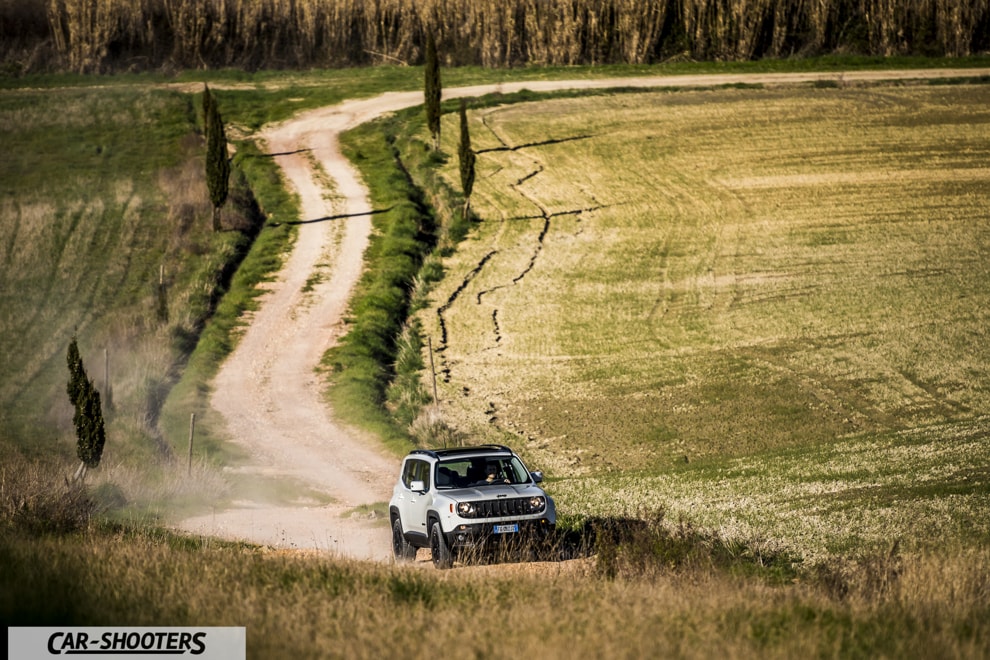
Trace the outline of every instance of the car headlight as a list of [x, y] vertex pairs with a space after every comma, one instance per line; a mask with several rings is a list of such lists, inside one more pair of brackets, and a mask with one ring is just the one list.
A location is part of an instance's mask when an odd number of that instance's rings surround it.
[[546, 506], [546, 499], [542, 496], [534, 496], [529, 499], [529, 505], [532, 513], [536, 513], [540, 512], [544, 510]]
[[472, 515], [474, 512], [474, 507], [472, 503], [466, 502], [461, 502], [456, 505], [456, 510], [459, 515], [465, 517]]

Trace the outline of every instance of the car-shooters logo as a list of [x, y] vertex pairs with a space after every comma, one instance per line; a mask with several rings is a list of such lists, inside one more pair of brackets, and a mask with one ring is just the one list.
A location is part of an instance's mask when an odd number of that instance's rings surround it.
[[202, 655], [206, 648], [205, 641], [207, 633], [202, 631], [193, 633], [185, 632], [105, 632], [96, 639], [91, 638], [87, 632], [59, 632], [51, 634], [48, 641], [48, 652], [53, 655], [82, 653], [88, 654], [94, 651], [109, 653], [127, 653], [139, 651], [143, 654], [161, 653]]
[[48, 658], [56, 656], [84, 655], [90, 658], [112, 657], [116, 659], [129, 657], [188, 656], [211, 660], [243, 660], [246, 655], [246, 633], [244, 627], [170, 628], [102, 628], [98, 627], [72, 628], [13, 628], [8, 628], [8, 657], [21, 659]]

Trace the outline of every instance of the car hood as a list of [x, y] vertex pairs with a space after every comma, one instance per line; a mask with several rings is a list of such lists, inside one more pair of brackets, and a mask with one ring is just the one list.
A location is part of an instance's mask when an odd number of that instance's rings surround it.
[[440, 491], [459, 500], [482, 500], [538, 496], [545, 496], [544, 490], [531, 483], [530, 484], [508, 485], [493, 485], [455, 489]]

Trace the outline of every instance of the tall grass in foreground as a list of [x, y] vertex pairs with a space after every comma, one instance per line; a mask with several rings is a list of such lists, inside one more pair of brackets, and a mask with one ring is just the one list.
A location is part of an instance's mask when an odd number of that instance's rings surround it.
[[329, 554], [289, 552], [96, 522], [93, 516], [112, 492], [85, 493], [38, 466], [19, 462], [0, 469], [0, 617], [7, 625], [114, 626], [246, 626], [250, 657], [382, 657], [419, 639], [472, 656], [516, 658], [522, 655], [562, 658], [578, 653], [598, 657], [711, 657], [714, 653], [741, 657], [984, 657], [990, 648], [990, 550], [945, 546], [938, 554], [901, 555], [896, 545], [882, 552], [795, 569], [790, 557], [730, 542], [685, 526], [669, 533], [659, 511], [636, 520], [600, 520], [568, 534], [585, 534], [595, 555], [573, 561], [460, 566], [451, 571], [436, 572], [428, 565], [393, 566], [342, 560]]
[[249, 657], [384, 657], [416, 640], [472, 657], [515, 658], [522, 656], [573, 657], [575, 653], [596, 657], [879, 657], [985, 657], [990, 643], [990, 557], [985, 549], [887, 561], [859, 570], [859, 582], [828, 575], [777, 586], [702, 567], [601, 577], [590, 562], [480, 566], [439, 573], [430, 569], [362, 564], [319, 555], [288, 553], [157, 533], [107, 528], [62, 536], [27, 537], [18, 533], [0, 535], [0, 617], [9, 625], [234, 625], [247, 627]]
[[842, 51], [884, 56], [899, 54], [961, 56], [982, 52], [990, 46], [988, 0], [827, 0], [820, 2], [784, 0], [479, 0], [303, 0], [295, 3], [284, 0], [100, 0], [4, 0], [0, 5], [0, 38], [6, 46], [0, 54], [14, 72], [54, 66], [76, 72], [158, 68], [297, 68], [421, 62], [428, 32], [434, 33], [449, 65], [514, 66], [657, 62], [677, 55], [698, 59], [737, 60]]

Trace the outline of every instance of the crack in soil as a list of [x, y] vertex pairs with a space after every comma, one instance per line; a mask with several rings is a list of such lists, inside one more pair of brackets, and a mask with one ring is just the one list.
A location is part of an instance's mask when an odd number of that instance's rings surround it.
[[[483, 149], [476, 151], [476, 154], [480, 154], [500, 152], [510, 152], [519, 151], [525, 149], [556, 145], [574, 141], [586, 140], [596, 136], [589, 134], [562, 138], [557, 138], [511, 146], [503, 142], [503, 146]], [[501, 141], [500, 137], [496, 135]]]
[[460, 295], [470, 284], [473, 279], [479, 274], [486, 264], [498, 251], [493, 249], [483, 257], [479, 262], [463, 279], [457, 288], [451, 293], [446, 302], [437, 309], [438, 320], [441, 334], [440, 343], [436, 351], [440, 356], [442, 363], [441, 372], [445, 383], [450, 381], [450, 368], [447, 364], [443, 354], [447, 346], [448, 338], [448, 331], [444, 314], [449, 310]]
[[498, 310], [497, 308], [493, 310], [492, 315], [493, 328], [495, 337], [495, 343], [498, 344], [501, 342], [501, 338], [500, 329], [498, 318]]
[[517, 187], [522, 185], [527, 181], [542, 173], [545, 169], [542, 164], [538, 169], [528, 174], [516, 181], [513, 187]]

